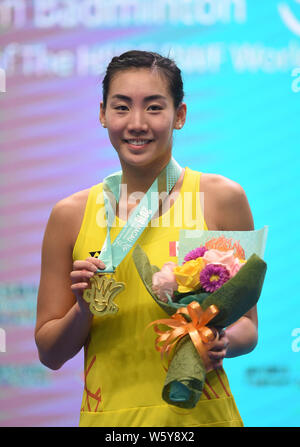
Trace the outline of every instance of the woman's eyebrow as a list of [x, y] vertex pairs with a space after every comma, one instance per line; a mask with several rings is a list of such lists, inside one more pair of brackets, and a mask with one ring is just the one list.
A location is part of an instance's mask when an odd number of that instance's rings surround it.
[[158, 94], [154, 94], [156, 95], [151, 95], [144, 98], [145, 102], [149, 101], [158, 100], [163, 100], [167, 101], [167, 98], [165, 96]]
[[[167, 101], [167, 99], [165, 96], [158, 94], [154, 94], [156, 95], [151, 95], [144, 98], [144, 102], [146, 102], [156, 100], [163, 100]], [[125, 95], [120, 94], [116, 94], [112, 96], [112, 99], [118, 99], [123, 100], [128, 102], [132, 102], [132, 99], [129, 97]]]
[[130, 102], [132, 101], [130, 97], [120, 94], [116, 94], [112, 96], [112, 99], [118, 99]]

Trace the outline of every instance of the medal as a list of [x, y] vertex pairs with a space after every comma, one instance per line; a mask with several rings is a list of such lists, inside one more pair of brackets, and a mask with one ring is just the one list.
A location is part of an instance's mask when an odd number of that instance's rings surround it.
[[121, 282], [117, 282], [113, 277], [105, 274], [96, 274], [90, 279], [91, 287], [92, 288], [84, 290], [83, 297], [87, 303], [91, 303], [89, 307], [92, 314], [96, 316], [101, 316], [118, 312], [118, 307], [113, 301], [116, 295], [124, 289], [125, 284]]
[[83, 294], [84, 300], [90, 304], [90, 311], [97, 316], [118, 312], [118, 307], [113, 301], [116, 295], [125, 288], [125, 284], [121, 282], [116, 282], [112, 275], [118, 266], [131, 249], [142, 233], [147, 226], [152, 217], [159, 208], [159, 196], [162, 191], [169, 193], [172, 189], [181, 175], [182, 169], [172, 157], [168, 164], [158, 176], [143, 197], [138, 205], [132, 211], [126, 223], [111, 244], [110, 229], [114, 221], [115, 216], [112, 204], [112, 197], [117, 203], [119, 202], [122, 177], [122, 171], [119, 171], [107, 177], [103, 180], [103, 194], [107, 226], [107, 234], [99, 258], [106, 266], [105, 270], [98, 270], [96, 274], [90, 279], [91, 288], [85, 290]]

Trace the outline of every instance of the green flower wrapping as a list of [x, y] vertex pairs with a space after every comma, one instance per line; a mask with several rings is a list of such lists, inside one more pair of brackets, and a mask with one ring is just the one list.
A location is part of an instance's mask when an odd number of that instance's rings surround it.
[[[140, 277], [148, 292], [159, 306], [170, 316], [174, 315], [177, 310], [195, 301], [200, 304], [203, 312], [212, 305], [217, 306], [218, 312], [206, 325], [220, 330], [234, 323], [254, 306], [255, 306], [260, 296], [266, 272], [267, 266], [261, 257], [254, 253], [249, 258], [236, 274], [213, 293], [199, 293], [193, 292], [186, 294], [177, 302], [162, 302], [152, 290], [152, 275], [161, 270], [156, 266], [151, 264], [146, 254], [138, 244], [133, 251], [133, 259]], [[162, 392], [162, 397], [168, 404], [187, 409], [194, 408], [201, 397], [207, 370], [203, 360], [189, 335], [185, 335], [176, 344], [172, 358], [169, 364]], [[189, 322], [190, 317], [183, 315]]]

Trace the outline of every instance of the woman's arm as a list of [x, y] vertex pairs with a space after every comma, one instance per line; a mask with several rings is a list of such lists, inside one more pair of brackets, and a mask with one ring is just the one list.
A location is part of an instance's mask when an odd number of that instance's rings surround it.
[[208, 355], [211, 360], [212, 360], [214, 368], [222, 367], [223, 358], [231, 358], [246, 354], [252, 351], [256, 346], [258, 337], [257, 324], [257, 315], [256, 306], [251, 309], [251, 310], [230, 326], [226, 328], [226, 330], [221, 331], [218, 341], [214, 343], [213, 347], [209, 350]]
[[258, 336], [257, 311], [256, 306], [251, 309], [242, 317], [236, 322], [227, 328], [226, 329], [225, 333], [228, 339], [228, 348], [226, 354], [227, 358], [239, 356], [251, 352], [255, 347], [257, 343]]
[[43, 240], [40, 284], [38, 293], [37, 316], [35, 332], [35, 338], [40, 360], [46, 366], [52, 369], [58, 369], [68, 360], [80, 351], [88, 336], [92, 320], [92, 315], [82, 297], [83, 290], [88, 287], [89, 279], [102, 263], [94, 257], [84, 261], [75, 261], [73, 266], [72, 256], [74, 235], [74, 222], [79, 213], [78, 202], [72, 196], [57, 203], [53, 209], [48, 222]]
[[[214, 220], [218, 229], [225, 231], [247, 231], [255, 229], [252, 215], [246, 195], [243, 189], [239, 184], [221, 176], [212, 176], [210, 180], [209, 194], [214, 197]], [[237, 321], [222, 331], [220, 338], [209, 352], [209, 356], [214, 362], [214, 367], [220, 367], [224, 357], [234, 357], [248, 353], [254, 349], [257, 343], [258, 337], [258, 325], [257, 308], [256, 305]]]

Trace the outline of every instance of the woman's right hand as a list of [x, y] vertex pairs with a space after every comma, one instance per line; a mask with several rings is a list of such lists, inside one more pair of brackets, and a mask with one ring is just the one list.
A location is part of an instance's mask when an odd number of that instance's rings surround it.
[[90, 288], [90, 280], [94, 275], [98, 269], [105, 269], [105, 265], [102, 261], [97, 258], [90, 257], [85, 260], [78, 260], [74, 261], [73, 265], [73, 269], [70, 276], [72, 282], [71, 289], [75, 295], [78, 303], [80, 307], [88, 308], [90, 305], [83, 300], [83, 294], [84, 290]]

